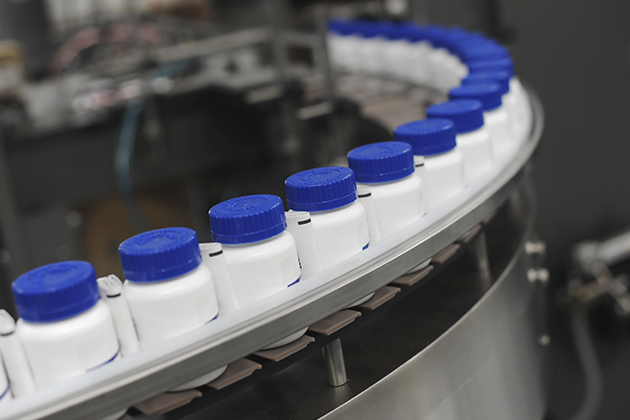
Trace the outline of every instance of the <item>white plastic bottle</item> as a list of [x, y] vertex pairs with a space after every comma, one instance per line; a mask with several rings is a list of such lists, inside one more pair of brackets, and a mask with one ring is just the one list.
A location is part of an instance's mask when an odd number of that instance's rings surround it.
[[505, 70], [499, 71], [479, 71], [471, 74], [462, 80], [462, 85], [484, 84], [491, 83], [498, 83], [501, 89], [502, 99], [502, 107], [506, 110], [509, 120], [510, 135], [513, 139], [516, 137], [518, 124], [518, 111], [517, 98], [511, 90], [510, 87], [510, 83], [511, 73]]
[[8, 379], [6, 373], [2, 364], [2, 360], [0, 358], [0, 405], [7, 403], [13, 399]]
[[422, 179], [427, 207], [427, 213], [434, 210], [464, 189], [466, 185], [463, 162], [463, 156], [456, 146], [456, 134], [454, 124], [451, 120], [432, 118], [403, 124], [394, 130], [394, 140], [408, 143], [412, 146], [414, 154], [422, 158], [416, 159], [417, 164], [416, 169]]
[[458, 58], [453, 55], [448, 49], [448, 44], [445, 39], [448, 35], [448, 31], [444, 28], [438, 25], [431, 25], [425, 32], [428, 39], [433, 47], [428, 56], [427, 63], [429, 70], [429, 85], [435, 89], [444, 92], [457, 85], [461, 77], [462, 66]]
[[[241, 307], [245, 307], [286, 289], [300, 281], [301, 275], [295, 240], [286, 230], [286, 221], [282, 201], [279, 197], [272, 195], [251, 195], [228, 200], [212, 207], [209, 212], [210, 224], [214, 240], [222, 245], [224, 257], [230, 272], [234, 289]], [[276, 347], [287, 344], [301, 337], [306, 332], [305, 328], [267, 347]]]
[[411, 146], [407, 143], [392, 141], [370, 144], [353, 149], [347, 154], [349, 166], [354, 172], [358, 185], [369, 185], [371, 189], [371, 195], [382, 237], [386, 238], [403, 229], [423, 216], [426, 212], [421, 178], [414, 175], [414, 167], [413, 152]]
[[407, 76], [410, 50], [411, 45], [409, 41], [413, 27], [407, 24], [391, 24], [383, 28], [383, 33], [388, 42], [384, 43], [380, 55], [383, 61], [383, 66], [382, 70], [384, 75], [400, 80], [406, 80]]
[[285, 182], [287, 201], [290, 209], [296, 211], [309, 211], [324, 270], [337, 264], [368, 248], [369, 244], [369, 237], [365, 213], [361, 204], [357, 202], [356, 183], [354, 173], [351, 169], [342, 167], [325, 167], [303, 171], [290, 176]]
[[359, 38], [355, 45], [356, 50], [357, 66], [356, 71], [372, 75], [377, 75], [382, 74], [384, 65], [383, 61], [382, 52], [388, 45], [388, 41], [381, 32], [378, 23], [369, 21], [358, 21], [354, 23]]
[[427, 111], [427, 116], [431, 118], [440, 118], [452, 120], [455, 125], [457, 147], [463, 155], [466, 183], [469, 185], [491, 168], [493, 161], [490, 135], [484, 124], [484, 119], [481, 102], [477, 100], [453, 100], [431, 106]]
[[449, 97], [455, 100], [460, 99], [477, 100], [481, 103], [483, 110], [483, 118], [490, 135], [493, 160], [495, 161], [501, 159], [509, 150], [513, 146], [512, 137], [512, 130], [510, 124], [510, 119], [507, 110], [502, 104], [502, 97], [503, 91], [501, 87], [498, 83], [488, 82], [468, 85], [464, 85], [449, 91]]
[[[196, 233], [189, 228], [165, 228], [142, 233], [126, 240], [120, 245], [119, 250], [124, 275], [127, 280], [124, 284], [124, 293], [135, 324], [141, 349], [146, 349], [199, 327], [218, 317], [218, 307], [211, 272], [203, 265]], [[189, 389], [208, 383], [222, 374], [226, 367], [221, 367], [194, 380], [173, 389], [178, 390]]]
[[[350, 168], [340, 167], [324, 167], [304, 171], [294, 174], [285, 180], [285, 185], [287, 200], [290, 209], [296, 211], [309, 211], [323, 269], [331, 267], [344, 261], [369, 247], [369, 236], [366, 215], [364, 208], [357, 200], [357, 188], [354, 173]], [[350, 306], [358, 305], [368, 300], [374, 294], [370, 294]]]
[[429, 57], [432, 52], [432, 47], [426, 36], [426, 34], [422, 27], [417, 26], [408, 30], [409, 41], [407, 59], [402, 69], [405, 79], [410, 82], [421, 85], [428, 85], [431, 77], [429, 65]]
[[35, 269], [20, 276], [13, 284], [13, 293], [20, 318], [17, 323], [16, 332], [24, 348], [37, 389], [41, 389], [83, 374], [113, 361], [120, 357], [120, 350], [111, 313], [108, 306], [101, 300], [94, 269], [90, 263], [79, 261], [68, 261], [48, 265]]
[[504, 95], [504, 102], [510, 109], [510, 117], [515, 119], [513, 126], [515, 138], [518, 138], [523, 128], [529, 125], [527, 113], [529, 112], [525, 91], [515, 72], [514, 65], [510, 57], [500, 59], [473, 61], [467, 63], [470, 75], [479, 73], [498, 72], [506, 72], [509, 76], [509, 92]]
[[356, 26], [353, 22], [335, 19], [331, 19], [328, 24], [327, 45], [329, 56], [333, 67], [339, 70], [346, 71], [356, 71], [358, 58], [356, 45], [360, 42], [360, 38], [355, 34]]

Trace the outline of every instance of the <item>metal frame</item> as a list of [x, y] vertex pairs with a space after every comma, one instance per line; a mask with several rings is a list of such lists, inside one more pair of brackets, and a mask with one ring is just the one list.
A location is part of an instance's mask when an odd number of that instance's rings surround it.
[[528, 169], [528, 163], [538, 145], [543, 127], [542, 105], [533, 92], [529, 91], [533, 114], [533, 123], [529, 137], [507, 167], [487, 184], [483, 190], [437, 220], [427, 228], [377, 255], [369, 254], [352, 260], [335, 270], [329, 270], [285, 292], [286, 300], [279, 304], [264, 302], [234, 314], [232, 319], [221, 319], [182, 336], [175, 343], [164, 343], [90, 373], [84, 377], [66, 381], [63, 386], [51, 387], [15, 401], [3, 409], [0, 420], [24, 420], [40, 418], [66, 420], [92, 418], [95, 413], [105, 416], [158, 394], [207, 372], [245, 356], [269, 344], [309, 325], [347, 306], [358, 299], [387, 284], [452, 243], [498, 208], [521, 182]]
[[402, 420], [412, 418], [456, 420], [471, 419], [497, 419], [530, 420], [543, 418], [546, 404], [546, 391], [544, 369], [544, 325], [540, 322], [544, 314], [544, 300], [539, 292], [546, 286], [542, 283], [528, 281], [527, 272], [533, 261], [525, 251], [525, 243], [532, 237], [535, 214], [535, 200], [532, 184], [526, 182], [523, 195], [527, 215], [524, 234], [519, 247], [498, 279], [477, 303], [453, 326], [427, 347], [369, 388], [320, 418], [322, 420], [338, 420], [350, 418]]

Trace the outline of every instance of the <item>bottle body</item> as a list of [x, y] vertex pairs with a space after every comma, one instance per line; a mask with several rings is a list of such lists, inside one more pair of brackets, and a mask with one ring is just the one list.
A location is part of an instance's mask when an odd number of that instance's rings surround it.
[[382, 50], [383, 68], [383, 73], [387, 76], [400, 79], [401, 80], [405, 80], [407, 71], [406, 64], [410, 48], [409, 42], [405, 40], [391, 40], [386, 44], [384, 45]]
[[484, 125], [480, 128], [470, 132], [457, 134], [457, 148], [461, 151], [463, 158], [465, 179], [467, 186], [471, 184], [492, 166], [493, 158], [490, 136], [488, 131]]
[[484, 113], [484, 120], [490, 134], [493, 159], [495, 161], [499, 159], [509, 150], [512, 145], [512, 134], [509, 117], [506, 109], [504, 105], [502, 105], [494, 110], [486, 111]]
[[[224, 256], [230, 271], [234, 289], [241, 307], [245, 307], [266, 298], [287, 288], [299, 282], [301, 278], [301, 273], [295, 240], [286, 230], [270, 238], [252, 243], [238, 244], [222, 244]], [[265, 347], [270, 348], [278, 347], [293, 342], [305, 334], [307, 327]]]
[[382, 51], [387, 45], [387, 40], [379, 36], [374, 37], [360, 37], [356, 44], [355, 43], [357, 63], [358, 68], [353, 70], [363, 73], [374, 75], [382, 74], [383, 61], [381, 55]]
[[124, 286], [124, 291], [136, 328], [141, 349], [145, 349], [194, 329], [214, 319], [218, 314], [218, 308], [212, 279], [209, 271], [205, 266], [201, 265], [186, 274], [167, 280], [151, 282], [143, 282], [125, 281]]
[[7, 403], [13, 399], [7, 376], [3, 366], [0, 359], [0, 405]]
[[427, 211], [432, 211], [451, 198], [459, 193], [466, 186], [463, 163], [463, 156], [457, 147], [449, 151], [441, 154], [425, 156], [424, 165], [419, 168], [420, 177], [422, 178], [427, 206]]
[[409, 42], [407, 63], [403, 69], [406, 75], [405, 79], [413, 83], [416, 83], [422, 85], [428, 85], [430, 82], [430, 78], [429, 57], [433, 49], [427, 41]]
[[297, 249], [293, 238], [288, 232], [284, 231], [274, 237], [256, 242], [243, 244], [222, 244], [225, 259], [231, 274], [234, 289], [241, 307], [246, 307], [285, 289], [300, 280], [300, 269], [297, 257]]
[[311, 211], [311, 218], [316, 239], [322, 262], [323, 269], [329, 268], [361, 252], [369, 246], [369, 237], [365, 212], [360, 202], [354, 201], [349, 204], [335, 209], [323, 211]]
[[383, 238], [390, 236], [404, 228], [422, 217], [426, 212], [421, 178], [413, 174], [404, 178], [389, 182], [364, 184], [371, 187], [371, 192], [380, 231]]
[[531, 112], [532, 112], [527, 99], [527, 94], [518, 77], [514, 75], [510, 80], [510, 91], [515, 98], [514, 102], [516, 120], [516, 130], [518, 135], [520, 136], [525, 127], [529, 127], [532, 116]]
[[82, 313], [70, 318], [59, 321], [40, 323], [29, 322], [22, 319], [18, 319], [16, 332], [21, 341], [32, 371], [36, 386], [40, 389], [80, 375], [113, 361], [120, 357], [120, 349], [109, 307], [100, 299], [94, 306]]
[[[202, 264], [191, 271], [180, 276], [161, 281], [143, 282], [125, 281], [124, 286], [124, 294], [127, 300], [136, 328], [141, 349], [145, 349], [199, 327], [215, 319], [218, 315], [218, 307], [212, 278], [209, 270]], [[224, 372], [227, 366], [223, 366], [196, 379], [176, 387], [173, 391], [195, 388], [214, 380]]]
[[327, 44], [330, 56], [331, 62], [335, 69], [343, 71], [356, 71], [357, 63], [357, 50], [356, 45], [360, 42], [359, 38], [353, 35], [343, 35], [332, 32], [327, 33]]

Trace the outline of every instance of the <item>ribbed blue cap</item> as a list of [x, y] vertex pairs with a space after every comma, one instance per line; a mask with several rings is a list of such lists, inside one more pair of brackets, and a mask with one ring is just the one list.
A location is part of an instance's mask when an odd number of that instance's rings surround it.
[[446, 29], [440, 25], [436, 24], [431, 24], [425, 29], [425, 33], [426, 37], [431, 43], [435, 48], [441, 48], [445, 47], [445, 36], [447, 33]]
[[489, 60], [485, 60], [469, 61], [467, 64], [468, 69], [470, 74], [474, 74], [480, 72], [507, 71], [510, 75], [510, 78], [514, 76], [515, 72], [514, 68], [514, 64], [510, 58], [505, 58], [503, 59]]
[[408, 33], [409, 40], [415, 42], [428, 40], [428, 36], [427, 34], [426, 27], [418, 25], [413, 25], [413, 27], [409, 28]]
[[413, 151], [411, 146], [407, 143], [396, 141], [390, 141], [370, 144], [358, 147], [350, 151], [347, 155], [349, 167], [354, 171], [357, 182], [368, 183], [377, 183], [391, 181], [403, 178], [413, 173], [414, 169]]
[[320, 211], [334, 209], [351, 203], [356, 200], [356, 184], [354, 172], [350, 168], [340, 167], [324, 167], [304, 171], [294, 174], [285, 180], [285, 185], [287, 200], [290, 209], [298, 211]]
[[461, 100], [452, 100], [430, 106], [427, 110], [427, 115], [429, 118], [448, 119], [453, 121], [455, 130], [459, 134], [476, 130], [483, 126], [484, 122], [483, 113], [483, 108], [481, 102], [477, 100], [463, 99]]
[[170, 279], [187, 273], [198, 267], [202, 262], [197, 235], [193, 229], [176, 227], [153, 230], [139, 234], [128, 239], [120, 245], [119, 250], [124, 275], [127, 280], [138, 282], [152, 282]]
[[459, 55], [459, 49], [465, 45], [477, 45], [488, 42], [488, 40], [480, 34], [468, 32], [460, 28], [449, 28], [442, 37], [443, 44], [454, 54]]
[[456, 147], [456, 133], [454, 123], [449, 119], [428, 119], [411, 122], [398, 126], [394, 131], [394, 140], [408, 143], [412, 146], [414, 155], [427, 156], [446, 152]]
[[381, 27], [381, 35], [391, 40], [412, 39], [412, 33], [415, 29], [416, 25], [409, 23], [384, 23]]
[[255, 242], [270, 238], [279, 234], [286, 229], [286, 221], [283, 204], [281, 198], [274, 195], [261, 194], [240, 197], [225, 201], [216, 205], [210, 209], [209, 214], [211, 229], [215, 242], [227, 244], [241, 244]]
[[510, 72], [506, 71], [486, 71], [482, 72], [477, 72], [469, 75], [462, 80], [461, 84], [464, 85], [485, 84], [490, 83], [498, 83], [500, 86], [502, 96], [510, 91], [510, 80], [511, 76]]
[[381, 30], [378, 23], [373, 21], [360, 20], [353, 22], [355, 30], [361, 37], [366, 38], [373, 38], [381, 35]]
[[58, 321], [77, 315], [87, 310], [95, 305], [100, 297], [94, 269], [90, 263], [79, 261], [66, 261], [43, 266], [23, 274], [13, 283], [12, 288], [18, 312], [21, 318], [30, 322], [40, 323]]
[[340, 35], [351, 35], [357, 32], [358, 28], [357, 26], [357, 22], [344, 20], [340, 19], [332, 19], [328, 21], [328, 31], [336, 33]]
[[474, 99], [480, 101], [482, 104], [484, 112], [496, 109], [502, 105], [502, 100], [503, 90], [498, 83], [488, 81], [485, 83], [478, 83], [466, 85], [451, 89], [449, 92], [449, 99], [453, 100], [464, 99]]
[[509, 51], [504, 47], [490, 44], [490, 45], [473, 46], [460, 49], [459, 56], [466, 62], [484, 60], [492, 60], [510, 58]]

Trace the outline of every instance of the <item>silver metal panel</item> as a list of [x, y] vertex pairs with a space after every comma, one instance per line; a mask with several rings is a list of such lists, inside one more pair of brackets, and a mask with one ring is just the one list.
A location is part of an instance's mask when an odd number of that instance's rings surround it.
[[298, 284], [285, 292], [286, 301], [277, 305], [261, 302], [244, 311], [233, 314], [231, 324], [221, 319], [178, 337], [178, 348], [165, 345], [156, 346], [139, 354], [104, 367], [83, 378], [65, 382], [63, 387], [52, 387], [15, 401], [4, 409], [0, 416], [2, 420], [49, 419], [66, 420], [92, 418], [95, 413], [107, 415], [172, 388], [175, 384], [183, 383], [240, 358], [307, 326], [347, 306], [358, 299], [387, 284], [452, 243], [498, 208], [521, 182], [527, 170], [527, 165], [539, 142], [543, 124], [542, 108], [536, 96], [530, 92], [534, 114], [534, 119], [530, 136], [507, 167], [481, 191], [435, 221], [431, 226], [379, 255], [373, 256], [368, 252], [348, 260], [340, 274], [324, 273], [319, 277], [329, 276], [321, 286], [313, 286], [315, 280]]
[[538, 288], [543, 286], [527, 281], [527, 271], [531, 264], [522, 246], [507, 270], [480, 301], [456, 324], [432, 344], [399, 368], [356, 397], [325, 416], [321, 420], [354, 419], [385, 419], [493, 420], [530, 420], [543, 418], [545, 405], [545, 390], [543, 374], [543, 347], [539, 344], [541, 304]]

